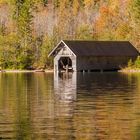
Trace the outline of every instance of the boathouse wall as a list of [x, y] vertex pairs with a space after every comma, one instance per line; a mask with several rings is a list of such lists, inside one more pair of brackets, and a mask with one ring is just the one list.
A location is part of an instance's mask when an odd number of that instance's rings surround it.
[[109, 56], [111, 57], [105, 56], [103, 57], [99, 56], [101, 57], [97, 56], [96, 57], [94, 56], [88, 56], [84, 57], [84, 56], [82, 57], [77, 57], [77, 71], [88, 71], [92, 70], [90, 71], [94, 70], [92, 71], [97, 70], [118, 70], [127, 66], [127, 64], [130, 59], [134, 60], [137, 58], [135, 57], [128, 57], [124, 56], [118, 57], [120, 56], [116, 57], [113, 57]]

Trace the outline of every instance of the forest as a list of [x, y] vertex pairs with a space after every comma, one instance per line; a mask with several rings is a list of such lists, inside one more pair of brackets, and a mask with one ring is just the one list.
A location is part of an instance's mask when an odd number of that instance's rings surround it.
[[53, 67], [52, 59], [47, 57], [50, 51], [61, 39], [66, 40], [119, 40], [127, 40], [131, 42], [139, 51], [140, 49], [140, 0], [0, 0], [0, 67], [3, 69], [26, 69], [49, 68]]

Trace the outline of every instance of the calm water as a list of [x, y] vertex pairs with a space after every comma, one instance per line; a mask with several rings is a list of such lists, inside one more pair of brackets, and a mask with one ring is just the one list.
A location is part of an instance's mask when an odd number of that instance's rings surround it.
[[100, 73], [82, 74], [57, 75], [41, 73], [29, 73], [11, 74], [1, 73], [0, 76], [0, 139], [27, 140], [140, 140], [140, 74], [130, 74], [108, 73]]

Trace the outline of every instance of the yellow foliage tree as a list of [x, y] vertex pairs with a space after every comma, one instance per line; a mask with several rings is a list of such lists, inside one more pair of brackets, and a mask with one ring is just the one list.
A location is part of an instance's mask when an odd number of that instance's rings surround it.
[[73, 0], [73, 7], [72, 5], [73, 9], [73, 15], [76, 16], [78, 12], [80, 5], [78, 0]]
[[84, 3], [85, 7], [89, 7], [93, 5], [94, 4], [94, 0], [84, 0]]

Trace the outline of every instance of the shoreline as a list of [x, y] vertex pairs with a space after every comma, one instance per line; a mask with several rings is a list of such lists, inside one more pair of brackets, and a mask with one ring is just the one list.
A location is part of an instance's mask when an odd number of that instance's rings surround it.
[[123, 70], [119, 70], [118, 72], [125, 73], [140, 73], [140, 69], [121, 69]]
[[52, 69], [48, 70], [1, 70], [0, 73], [53, 73], [55, 71]]
[[[0, 73], [52, 73], [55, 71], [52, 69], [47, 70], [49, 69], [47, 69], [45, 70], [0, 70]], [[120, 73], [140, 73], [140, 69], [123, 69], [121, 70], [117, 71]]]

